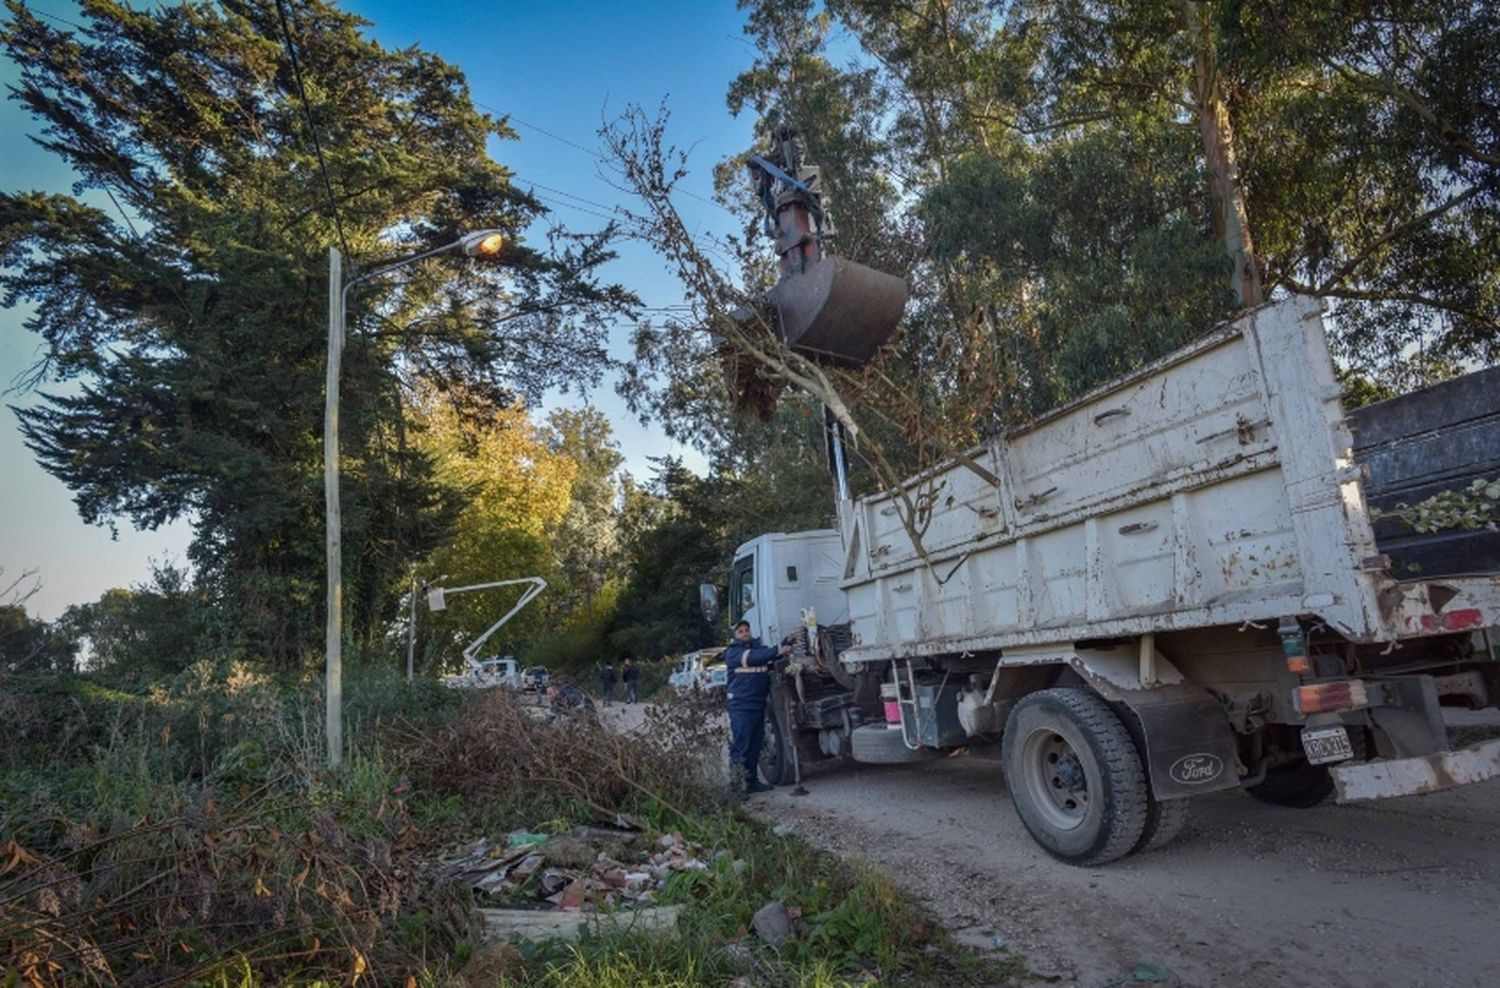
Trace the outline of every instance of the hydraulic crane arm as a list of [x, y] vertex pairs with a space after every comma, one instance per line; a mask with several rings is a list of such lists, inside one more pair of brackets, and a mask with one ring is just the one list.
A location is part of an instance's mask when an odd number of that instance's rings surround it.
[[429, 608], [437, 612], [446, 608], [445, 597], [454, 594], [510, 586], [526, 585], [525, 589], [514, 605], [463, 650], [462, 656], [469, 669], [477, 673], [481, 670], [476, 656], [485, 643], [504, 625], [547, 587], [546, 581], [539, 577], [528, 577], [482, 583], [453, 588], [433, 588], [428, 591]]

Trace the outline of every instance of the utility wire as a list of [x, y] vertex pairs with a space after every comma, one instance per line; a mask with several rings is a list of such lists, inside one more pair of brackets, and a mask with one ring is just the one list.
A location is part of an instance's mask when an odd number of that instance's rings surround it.
[[[541, 134], [581, 152], [601, 162], [608, 163], [608, 159], [596, 151], [568, 138], [564, 137], [493, 106], [474, 100], [475, 105], [507, 119], [512, 122]], [[719, 203], [685, 189], [678, 189], [682, 194], [716, 208], [721, 208]]]
[[310, 111], [295, 46], [290, 30], [283, 0], [277, 0], [277, 11], [293, 73], [303, 117], [312, 141], [331, 215], [344, 256], [352, 257], [345, 235], [317, 130]]

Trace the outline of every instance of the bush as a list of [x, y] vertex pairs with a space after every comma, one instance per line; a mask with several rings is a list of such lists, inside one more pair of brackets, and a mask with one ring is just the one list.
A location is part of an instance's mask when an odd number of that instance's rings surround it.
[[202, 978], [240, 965], [273, 982], [381, 971], [421, 971], [431, 953], [449, 957], [470, 934], [469, 906], [462, 894], [427, 883], [413, 859], [420, 842], [407, 803], [400, 754], [380, 740], [399, 725], [440, 722], [458, 706], [458, 698], [432, 687], [394, 682], [352, 682], [346, 698], [352, 751], [347, 769], [334, 777], [324, 770], [321, 697], [312, 683], [280, 684], [239, 667], [197, 667], [141, 695], [112, 691], [83, 677], [0, 687], [6, 701], [24, 710], [29, 763], [8, 747], [0, 798], [0, 967], [29, 983], [48, 985], [89, 981], [149, 984]]
[[[222, 985], [309, 983], [443, 984], [474, 954], [478, 935], [470, 893], [430, 878], [449, 841], [629, 816], [653, 831], [674, 832], [717, 853], [709, 871], [676, 873], [658, 894], [685, 909], [678, 935], [642, 937], [625, 931], [523, 947], [523, 966], [500, 981], [532, 985], [698, 985], [750, 973], [757, 984], [844, 984], [878, 974], [883, 983], [970, 983], [973, 962], [959, 951], [933, 949], [934, 935], [918, 912], [877, 875], [856, 871], [746, 818], [721, 797], [725, 743], [718, 697], [693, 697], [647, 710], [647, 729], [624, 735], [607, 730], [591, 715], [555, 717], [511, 691], [464, 692], [369, 675], [351, 677], [346, 694], [350, 759], [337, 775], [324, 769], [321, 698], [315, 683], [272, 680], [235, 665], [203, 665], [141, 694], [114, 690], [84, 676], [30, 684], [28, 693], [0, 682], [0, 697], [27, 710], [30, 763], [8, 751], [0, 789], [0, 982], [36, 984], [193, 982]], [[772, 898], [802, 910], [800, 937], [776, 950], [745, 937], [753, 911]], [[984, 969], [982, 984], [1001, 983], [994, 969]]]

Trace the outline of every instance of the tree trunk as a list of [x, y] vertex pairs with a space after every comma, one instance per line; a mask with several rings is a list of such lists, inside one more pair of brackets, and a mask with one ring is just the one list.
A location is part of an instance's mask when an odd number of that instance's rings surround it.
[[1183, 0], [1184, 19], [1194, 50], [1194, 100], [1203, 147], [1216, 235], [1224, 241], [1226, 251], [1232, 260], [1231, 287], [1246, 308], [1263, 302], [1263, 290], [1240, 183], [1229, 113], [1219, 82], [1211, 35], [1205, 22], [1207, 7], [1192, 0]]

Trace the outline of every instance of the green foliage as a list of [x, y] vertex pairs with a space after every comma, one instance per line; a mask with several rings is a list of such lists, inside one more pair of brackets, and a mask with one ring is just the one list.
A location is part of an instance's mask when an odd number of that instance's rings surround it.
[[[462, 503], [453, 535], [426, 554], [416, 574], [450, 588], [539, 575], [550, 583], [543, 597], [518, 614], [486, 646], [498, 655], [514, 650], [550, 625], [546, 604], [560, 580], [552, 533], [565, 520], [578, 467], [571, 459], [549, 447], [543, 433], [523, 406], [489, 409], [459, 393], [420, 393], [408, 408], [418, 447], [430, 456], [445, 487], [458, 493]], [[456, 664], [461, 649], [513, 606], [522, 588], [511, 586], [453, 595], [447, 610], [433, 615], [422, 605], [419, 619], [432, 667]]]
[[[1005, 313], [1013, 335], [1002, 358], [1003, 373], [1014, 383], [1006, 419], [1015, 421], [1044, 410], [1166, 352], [1231, 315], [1235, 303], [1227, 282], [1228, 262], [1220, 245], [1200, 233], [1204, 224], [1192, 142], [1161, 120], [1155, 130], [1133, 134], [1103, 127], [1008, 157], [974, 151], [951, 164], [946, 179], [931, 187], [923, 202], [938, 260], [973, 270], [972, 291], [990, 297], [989, 305]], [[1179, 163], [1173, 177], [1158, 176], [1152, 169], [1165, 158]], [[999, 300], [1025, 298], [1010, 309]]]
[[609, 642], [608, 635], [618, 619], [618, 606], [623, 581], [613, 580], [599, 587], [586, 602], [578, 601], [560, 622], [549, 625], [545, 634], [539, 635], [525, 653], [524, 665], [540, 664], [547, 667], [553, 678], [559, 681], [570, 680], [592, 690], [597, 682], [598, 664], [606, 659], [617, 660], [616, 648]]
[[0, 841], [9, 863], [0, 879], [0, 967], [42, 985], [99, 978], [153, 983], [246, 976], [248, 983], [288, 983], [344, 976], [362, 964], [374, 971], [414, 970], [451, 952], [467, 933], [466, 904], [453, 891], [432, 886], [408, 860], [414, 839], [399, 751], [378, 743], [411, 722], [435, 728], [451, 716], [460, 698], [435, 686], [361, 677], [347, 682], [351, 762], [338, 777], [325, 772], [320, 692], [308, 684], [277, 682], [241, 664], [216, 668], [204, 663], [147, 690], [121, 691], [91, 677], [7, 677], [0, 684], [0, 704], [12, 738], [0, 761]]
[[[46, 675], [0, 680], [0, 718], [34, 742], [0, 750], [0, 972], [45, 985], [80, 982], [106, 971], [118, 982], [233, 985], [350, 982], [445, 984], [474, 954], [469, 895], [430, 878], [430, 862], [454, 841], [521, 828], [550, 832], [621, 811], [710, 849], [712, 871], [677, 875], [661, 895], [685, 908], [677, 934], [644, 936], [627, 928], [565, 943], [527, 945], [510, 984], [713, 984], [752, 967], [764, 983], [843, 985], [874, 977], [887, 984], [1009, 984], [1020, 970], [981, 962], [948, 943], [879, 875], [850, 868], [731, 810], [705, 786], [723, 739], [707, 708], [680, 704], [652, 712], [650, 731], [621, 736], [590, 720], [545, 723], [504, 690], [475, 695], [368, 674], [346, 680], [350, 756], [339, 774], [325, 770], [319, 693], [308, 684], [276, 680], [244, 665], [199, 665], [149, 690], [121, 691], [94, 677]], [[744, 938], [753, 910], [773, 898], [802, 910], [800, 937], [778, 950]]]
[[[527, 958], [526, 976], [507, 983], [565, 988], [594, 984], [689, 986], [720, 983], [745, 973], [769, 985], [838, 986], [870, 983], [894, 985], [1007, 985], [1019, 983], [1026, 969], [1015, 960], [981, 961], [946, 940], [882, 874], [856, 866], [847, 866], [793, 838], [774, 836], [767, 826], [728, 812], [701, 812], [682, 822], [681, 835], [706, 847], [727, 849], [710, 871], [677, 873], [663, 892], [662, 901], [685, 906], [677, 936], [606, 930], [569, 945], [558, 944], [534, 949]], [[774, 950], [745, 934], [755, 911], [771, 900], [801, 911], [796, 938]], [[726, 943], [739, 944], [738, 954], [725, 949]]]
[[795, 531], [828, 526], [832, 504], [831, 481], [820, 461], [809, 455], [809, 438], [804, 434], [790, 441], [762, 446], [760, 460], [726, 461], [706, 477], [697, 477], [673, 459], [663, 461], [651, 489], [655, 523], [641, 530], [626, 544], [629, 581], [619, 601], [615, 630], [608, 637], [620, 652], [651, 659], [715, 644], [723, 637], [723, 628], [709, 628], [699, 608], [698, 584], [707, 580], [724, 587], [735, 550], [745, 541], [768, 531]]
[[549, 540], [562, 581], [547, 603], [566, 612], [596, 612], [595, 599], [609, 581], [620, 574], [618, 514], [620, 492], [618, 478], [624, 459], [607, 418], [595, 407], [576, 409], [558, 409], [549, 414], [543, 438], [549, 448], [575, 465], [566, 513], [550, 532]]
[[151, 580], [132, 589], [114, 588], [105, 592], [97, 601], [70, 606], [57, 621], [58, 631], [87, 648], [89, 669], [117, 677], [127, 677], [139, 682], [182, 673], [189, 665], [211, 654], [215, 627], [212, 609], [204, 593], [192, 587], [186, 570], [165, 564], [153, 564]]
[[[31, 381], [77, 380], [80, 386], [19, 412], [28, 442], [45, 468], [69, 485], [85, 521], [151, 527], [190, 514], [197, 527], [190, 560], [228, 635], [283, 670], [296, 668], [317, 648], [322, 620], [321, 409], [326, 335], [327, 249], [343, 242], [356, 271], [451, 241], [460, 230], [503, 229], [509, 241], [501, 267], [461, 266], [450, 257], [357, 287], [351, 294], [343, 389], [345, 595], [354, 638], [367, 645], [375, 638], [411, 562], [440, 544], [451, 530], [457, 502], [405, 434], [402, 391], [413, 377], [465, 388], [494, 406], [595, 377], [605, 361], [603, 317], [632, 303], [628, 293], [595, 282], [593, 272], [611, 256], [604, 238], [557, 237], [538, 251], [519, 237], [541, 210], [485, 152], [489, 138], [515, 135], [474, 108], [459, 70], [417, 47], [390, 52], [370, 39], [365, 21], [321, 0], [292, 3], [288, 29], [299, 54], [308, 107], [297, 98], [277, 0], [240, 0], [140, 9], [108, 2], [83, 5], [84, 29], [69, 34], [12, 1], [0, 44], [22, 72], [13, 96], [40, 122], [42, 144], [77, 173], [80, 198], [34, 192], [0, 193], [0, 288], [5, 304], [36, 303], [27, 326], [41, 338], [43, 355]], [[327, 162], [327, 189], [313, 148], [314, 128]], [[94, 203], [118, 202], [120, 219]]]
[[28, 615], [22, 603], [0, 605], [0, 672], [71, 671], [76, 659], [77, 643], [53, 625]]
[[[758, 151], [774, 126], [791, 123], [823, 172], [838, 229], [831, 251], [904, 276], [913, 289], [902, 330], [868, 373], [841, 378], [840, 395], [898, 473], [931, 463], [988, 431], [1015, 424], [1175, 346], [1262, 299], [1302, 293], [1330, 300], [1337, 355], [1378, 390], [1403, 390], [1500, 357], [1500, 266], [1497, 262], [1500, 140], [1500, 17], [1489, 5], [1437, 0], [1371, 9], [1368, 4], [1151, 0], [1133, 3], [831, 0], [742, 0], [754, 61], [728, 87], [730, 112], [753, 112]], [[644, 328], [626, 395], [709, 452], [737, 448], [723, 398], [721, 343], [697, 325]], [[737, 154], [715, 171], [719, 192], [746, 217], [747, 240], [727, 244], [749, 289], [766, 281], [768, 253]]]
[[1481, 478], [1473, 481], [1467, 488], [1443, 491], [1415, 504], [1398, 503], [1393, 509], [1375, 513], [1399, 518], [1417, 532], [1430, 533], [1447, 530], [1495, 530], [1500, 527], [1500, 478], [1487, 480]]

